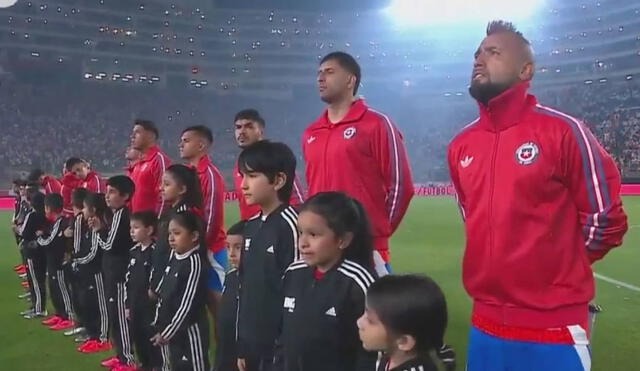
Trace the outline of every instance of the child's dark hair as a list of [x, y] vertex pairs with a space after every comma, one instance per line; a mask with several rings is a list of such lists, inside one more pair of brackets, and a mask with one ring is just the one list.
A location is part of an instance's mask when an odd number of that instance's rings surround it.
[[107, 221], [111, 218], [112, 214], [110, 209], [107, 205], [105, 199], [105, 195], [102, 193], [89, 193], [85, 199], [84, 204], [88, 207], [94, 209], [96, 215], [103, 223], [107, 223]]
[[72, 168], [76, 165], [80, 163], [84, 163], [85, 161], [77, 157], [72, 157], [68, 159], [67, 159], [64, 166], [66, 170], [67, 171], [71, 171]]
[[29, 173], [27, 177], [27, 181], [30, 182], [34, 183], [35, 182], [39, 182], [41, 177], [45, 174], [44, 173], [41, 169], [37, 168], [35, 169], [34, 169]]
[[142, 223], [144, 227], [152, 227], [155, 233], [157, 227], [157, 223], [158, 219], [156, 213], [152, 211], [141, 211], [132, 214], [130, 218], [131, 221], [138, 221]]
[[54, 211], [54, 212], [58, 212], [62, 210], [64, 205], [64, 201], [62, 196], [59, 194], [55, 193], [51, 193], [51, 194], [46, 195], [44, 201], [44, 205], [48, 207]]
[[41, 192], [37, 191], [32, 193], [28, 194], [28, 200], [31, 206], [36, 213], [43, 214], [45, 213], [44, 206], [45, 208], [45, 195]]
[[281, 202], [288, 204], [292, 193], [296, 167], [296, 160], [295, 156], [289, 147], [285, 144], [277, 142], [271, 142], [267, 140], [262, 140], [251, 145], [243, 150], [240, 155], [238, 161], [238, 165], [241, 173], [245, 174], [253, 172], [264, 174], [272, 184], [279, 173], [283, 173], [287, 176], [285, 184], [278, 192], [278, 196]]
[[206, 274], [211, 265], [210, 264], [208, 256], [208, 249], [205, 240], [205, 228], [202, 218], [192, 211], [187, 211], [174, 214], [170, 220], [174, 222], [191, 232], [199, 232], [198, 252], [201, 257], [203, 268], [207, 266], [207, 269], [203, 269], [202, 274]]
[[135, 191], [135, 185], [132, 179], [125, 175], [115, 175], [117, 176], [110, 177], [107, 182], [107, 185], [112, 187], [116, 189], [121, 195], [127, 195], [129, 200], [132, 198]]
[[82, 209], [84, 205], [84, 201], [90, 192], [85, 188], [76, 188], [72, 193], [72, 206], [78, 208], [78, 209]]
[[321, 216], [325, 219], [329, 228], [335, 233], [337, 237], [342, 237], [347, 233], [352, 233], [353, 237], [350, 245], [345, 248], [343, 255], [344, 258], [355, 262], [368, 269], [371, 273], [375, 272], [373, 258], [373, 238], [371, 233], [371, 229], [367, 215], [361, 203], [341, 192], [321, 192], [308, 199], [302, 206], [300, 212], [309, 211]]
[[190, 207], [196, 207], [202, 209], [203, 205], [203, 199], [200, 182], [195, 170], [187, 166], [179, 164], [175, 164], [168, 167], [166, 171], [175, 181], [186, 188], [186, 191], [181, 201]]
[[228, 229], [227, 234], [228, 235], [243, 235], [246, 222], [244, 221], [240, 221], [235, 224]]
[[444, 334], [447, 326], [447, 307], [444, 295], [440, 288], [431, 278], [420, 275], [388, 275], [377, 280], [369, 288], [367, 294], [367, 307], [375, 312], [386, 329], [391, 334], [396, 336], [409, 335], [415, 339], [417, 352], [423, 354], [442, 346]]

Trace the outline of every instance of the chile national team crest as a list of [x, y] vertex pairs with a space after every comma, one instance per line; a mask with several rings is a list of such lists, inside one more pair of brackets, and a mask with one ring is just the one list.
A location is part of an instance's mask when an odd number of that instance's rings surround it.
[[538, 147], [535, 143], [531, 142], [527, 142], [519, 147], [516, 151], [516, 159], [519, 164], [524, 165], [529, 165], [533, 163], [537, 158], [540, 152]]
[[350, 127], [346, 129], [345, 130], [343, 134], [344, 138], [345, 139], [351, 139], [356, 133], [356, 128], [354, 127]]

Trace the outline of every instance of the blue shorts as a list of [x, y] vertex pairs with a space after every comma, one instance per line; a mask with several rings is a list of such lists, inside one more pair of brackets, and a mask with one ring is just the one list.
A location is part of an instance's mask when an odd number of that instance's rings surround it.
[[218, 292], [222, 292], [224, 285], [225, 273], [228, 268], [228, 258], [227, 251], [228, 250], [224, 249], [214, 254], [210, 250], [208, 254], [211, 266], [208, 277], [208, 286], [209, 290]]
[[552, 344], [507, 340], [492, 336], [472, 326], [470, 337], [468, 356], [467, 371], [581, 371], [591, 371], [591, 356], [588, 344], [567, 345], [563, 344]]

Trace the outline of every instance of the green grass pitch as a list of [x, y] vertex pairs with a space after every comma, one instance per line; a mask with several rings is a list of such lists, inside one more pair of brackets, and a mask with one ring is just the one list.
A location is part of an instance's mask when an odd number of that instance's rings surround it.
[[[459, 356], [459, 370], [464, 370], [464, 364], [469, 324], [471, 301], [462, 287], [461, 278], [461, 262], [464, 244], [464, 236], [457, 208], [452, 198], [416, 198], [392, 243], [392, 263], [396, 272], [424, 273], [433, 277], [441, 286], [447, 296], [450, 320], [446, 340], [456, 348]], [[72, 340], [59, 333], [48, 330], [37, 321], [25, 320], [17, 314], [27, 307], [27, 303], [16, 296], [22, 292], [18, 278], [11, 268], [18, 263], [18, 253], [9, 228], [10, 214], [0, 212], [0, 369], [10, 371], [71, 370], [100, 370], [99, 361], [110, 354], [84, 355], [77, 352]], [[640, 370], [640, 292], [597, 279], [597, 300], [604, 308], [597, 321], [593, 346], [593, 371], [627, 371]], [[640, 197], [627, 197], [624, 201], [631, 228], [628, 233], [623, 247], [615, 249], [602, 261], [595, 265], [595, 271], [603, 275], [639, 287], [640, 280]], [[229, 226], [238, 219], [237, 206], [231, 203], [227, 207], [226, 221]]]

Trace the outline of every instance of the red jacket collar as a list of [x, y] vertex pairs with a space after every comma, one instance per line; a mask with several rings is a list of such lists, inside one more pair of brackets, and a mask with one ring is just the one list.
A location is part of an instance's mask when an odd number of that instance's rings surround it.
[[62, 179], [62, 184], [68, 187], [70, 187], [74, 188], [76, 186], [81, 182], [74, 174], [70, 173], [65, 173]]
[[201, 157], [196, 168], [196, 169], [198, 173], [202, 173], [206, 172], [209, 167], [212, 163], [209, 156], [205, 155], [206, 156]]
[[153, 159], [153, 158], [156, 154], [161, 152], [161, 151], [158, 145], [155, 145], [149, 149], [145, 155], [139, 162], [147, 162]]
[[480, 114], [480, 120], [479, 125], [491, 131], [502, 131], [518, 123], [527, 109], [535, 105], [537, 101], [533, 95], [527, 93], [530, 83], [528, 82], [522, 82], [512, 87], [489, 101], [488, 106], [479, 102]]
[[360, 98], [353, 102], [347, 114], [340, 122], [336, 123], [331, 123], [328, 117], [328, 109], [326, 109], [322, 116], [319, 118], [318, 123], [322, 126], [332, 126], [344, 124], [359, 121], [364, 115], [368, 109], [364, 99]]

